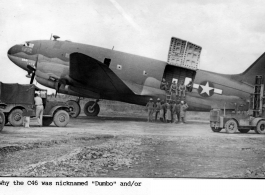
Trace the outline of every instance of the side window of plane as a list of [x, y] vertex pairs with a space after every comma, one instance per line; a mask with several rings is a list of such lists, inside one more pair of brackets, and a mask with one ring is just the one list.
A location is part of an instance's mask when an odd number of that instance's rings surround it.
[[32, 43], [27, 42], [23, 44], [23, 46], [33, 48], [34, 46], [34, 44]]
[[107, 58], [104, 59], [104, 64], [106, 64], [109, 68], [111, 61], [111, 59]]

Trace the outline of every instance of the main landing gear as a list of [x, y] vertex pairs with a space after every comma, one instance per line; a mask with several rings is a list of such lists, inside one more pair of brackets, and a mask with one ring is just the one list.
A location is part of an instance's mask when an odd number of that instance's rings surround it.
[[[84, 106], [84, 113], [88, 116], [97, 116], [100, 111], [100, 108], [98, 104], [99, 100], [95, 100], [97, 101], [91, 101], [87, 102]], [[80, 98], [76, 99], [78, 100], [71, 100], [67, 101], [68, 106], [69, 105], [71, 112], [70, 116], [73, 118], [75, 118], [79, 116], [81, 110], [80, 103]]]
[[70, 109], [71, 113], [70, 112], [70, 117], [75, 118], [79, 116], [81, 109], [79, 102], [80, 102], [80, 98], [79, 97], [76, 101], [74, 100], [70, 100], [66, 102], [68, 105]]
[[84, 113], [88, 116], [97, 116], [100, 111], [100, 106], [99, 108], [98, 101], [100, 100], [95, 100], [97, 101], [90, 101], [85, 104], [84, 109]]

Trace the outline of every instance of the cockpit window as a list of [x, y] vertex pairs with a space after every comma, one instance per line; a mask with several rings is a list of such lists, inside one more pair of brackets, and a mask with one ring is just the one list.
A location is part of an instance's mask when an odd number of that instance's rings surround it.
[[34, 46], [34, 44], [29, 42], [25, 42], [23, 45], [23, 46], [33, 48]]

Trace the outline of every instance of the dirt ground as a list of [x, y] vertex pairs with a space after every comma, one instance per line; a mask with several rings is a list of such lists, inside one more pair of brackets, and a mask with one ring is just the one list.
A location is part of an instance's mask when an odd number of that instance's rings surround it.
[[104, 116], [93, 118], [82, 116], [76, 119], [72, 119], [66, 128], [56, 128], [53, 123], [50, 127], [37, 127], [35, 120], [31, 121], [31, 128], [5, 126], [4, 130], [0, 134], [0, 176], [77, 177], [139, 177], [152, 178], [156, 177], [220, 178], [265, 178], [265, 135], [257, 135], [253, 131], [246, 134], [239, 133], [233, 134], [227, 134], [223, 131], [216, 133], [212, 132], [207, 122], [190, 121], [186, 124], [168, 124], [157, 122], [147, 123], [145, 119], [126, 116], [120, 116], [112, 114], [112, 117]]

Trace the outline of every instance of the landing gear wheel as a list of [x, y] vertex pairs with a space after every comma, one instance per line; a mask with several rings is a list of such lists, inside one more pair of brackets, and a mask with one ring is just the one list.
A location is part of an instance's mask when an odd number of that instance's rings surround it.
[[43, 117], [43, 126], [48, 126], [53, 122], [53, 118], [51, 117]]
[[238, 130], [238, 126], [236, 121], [233, 119], [228, 120], [225, 124], [225, 128], [227, 133], [234, 133]]
[[9, 123], [13, 126], [21, 126], [23, 123], [23, 113], [22, 115], [23, 111], [20, 109], [15, 109], [9, 114], [8, 119]]
[[223, 129], [221, 128], [217, 128], [211, 127], [212, 131], [215, 132], [219, 132]]
[[73, 100], [70, 100], [66, 102], [70, 108], [71, 112], [70, 117], [75, 118], [77, 118], [79, 115], [81, 110], [80, 106], [78, 102]]
[[98, 104], [93, 101], [90, 101], [86, 103], [84, 107], [84, 113], [88, 116], [97, 116], [100, 111], [100, 108]]
[[4, 127], [5, 123], [5, 114], [4, 113], [0, 111], [0, 133]]
[[239, 129], [237, 130], [241, 133], [247, 133], [251, 130], [249, 129]]
[[265, 121], [263, 120], [261, 121], [259, 121], [255, 129], [254, 129], [257, 134], [265, 134]]
[[70, 118], [68, 113], [64, 110], [60, 110], [56, 112], [53, 118], [53, 120], [54, 124], [58, 127], [65, 127], [68, 123], [69, 121], [69, 117]]

